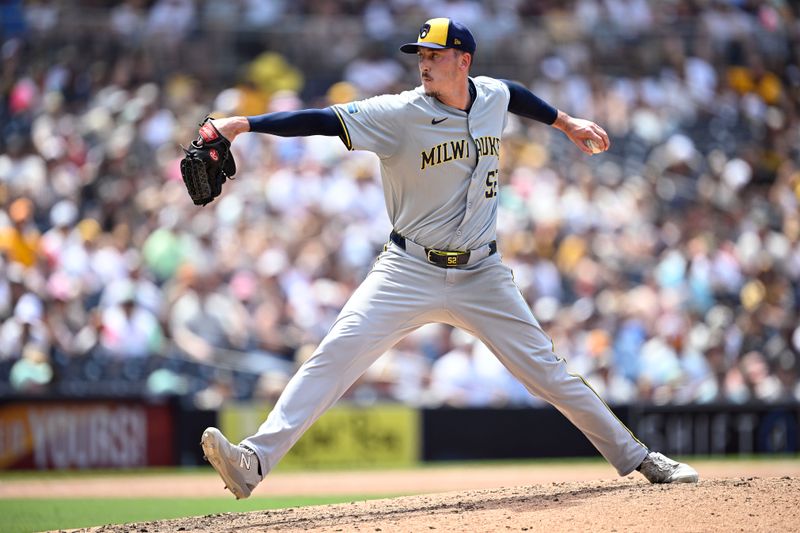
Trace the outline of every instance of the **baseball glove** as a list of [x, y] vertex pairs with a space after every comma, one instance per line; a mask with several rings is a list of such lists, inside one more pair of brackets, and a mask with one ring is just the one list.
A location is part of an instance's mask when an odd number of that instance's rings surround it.
[[181, 161], [180, 168], [184, 183], [194, 204], [203, 206], [211, 202], [221, 193], [222, 185], [228, 178], [232, 178], [236, 171], [235, 161], [230, 149], [231, 144], [229, 140], [223, 137], [211, 121], [210, 117], [206, 117], [200, 124], [199, 137], [193, 141], [188, 149], [184, 148], [185, 156]]

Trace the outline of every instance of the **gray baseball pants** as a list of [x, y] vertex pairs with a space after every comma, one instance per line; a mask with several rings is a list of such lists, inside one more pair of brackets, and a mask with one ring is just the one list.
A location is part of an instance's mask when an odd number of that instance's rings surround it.
[[352, 295], [314, 354], [297, 370], [257, 433], [241, 442], [256, 452], [264, 476], [270, 471], [306, 431], [366, 370], [377, 358], [418, 327], [432, 322], [445, 323], [465, 330], [482, 341], [529, 391], [556, 407], [585, 435], [620, 475], [627, 475], [640, 464], [648, 452], [581, 377], [568, 373], [565, 361], [554, 354], [551, 339], [544, 333], [514, 282], [511, 269], [501, 262], [499, 254], [494, 254], [466, 267], [444, 269], [410, 255], [391, 242], [363, 282]]

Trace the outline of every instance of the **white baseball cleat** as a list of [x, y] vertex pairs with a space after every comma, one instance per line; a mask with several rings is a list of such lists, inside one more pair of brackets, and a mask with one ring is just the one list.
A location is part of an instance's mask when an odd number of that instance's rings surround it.
[[699, 476], [696, 470], [689, 465], [672, 460], [660, 453], [650, 451], [637, 470], [641, 472], [650, 483], [694, 483], [698, 482]]
[[237, 499], [247, 498], [262, 479], [259, 473], [259, 462], [253, 451], [243, 446], [231, 444], [217, 428], [209, 427], [202, 433], [201, 444], [206, 458], [225, 482], [226, 488], [232, 492]]

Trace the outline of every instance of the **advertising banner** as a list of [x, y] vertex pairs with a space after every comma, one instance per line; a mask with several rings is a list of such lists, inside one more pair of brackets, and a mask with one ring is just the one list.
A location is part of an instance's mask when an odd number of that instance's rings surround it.
[[676, 455], [737, 455], [798, 453], [800, 449], [800, 404], [753, 404], [749, 405], [680, 406], [652, 406], [632, 410], [632, 427], [640, 438], [652, 448]]
[[[280, 463], [281, 465], [302, 468], [311, 468], [319, 466], [334, 467], [407, 466], [415, 465], [420, 459], [421, 438], [419, 413], [414, 408], [393, 404], [365, 407], [342, 405], [331, 408], [306, 432]], [[255, 432], [270, 410], [270, 406], [248, 404], [244, 405], [234, 405], [224, 408], [220, 414], [221, 429], [231, 440], [236, 442]]]
[[21, 402], [0, 405], [0, 469], [30, 469], [47, 470], [140, 467], [174, 465], [173, 417], [169, 405], [153, 405], [141, 403], [108, 401], [88, 401], [84, 402]]
[[[669, 455], [740, 455], [795, 454], [800, 451], [800, 403], [782, 404], [718, 405], [614, 406], [615, 414], [646, 446]], [[597, 451], [580, 431], [552, 407], [524, 409], [426, 409], [422, 411], [423, 448], [422, 457], [423, 461], [597, 456]]]

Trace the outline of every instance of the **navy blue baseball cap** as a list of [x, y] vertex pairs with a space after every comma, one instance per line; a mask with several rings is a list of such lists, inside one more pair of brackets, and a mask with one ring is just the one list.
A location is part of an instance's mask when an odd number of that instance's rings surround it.
[[460, 23], [447, 18], [434, 18], [425, 22], [420, 29], [417, 42], [404, 44], [400, 48], [401, 52], [412, 54], [417, 53], [419, 47], [434, 49], [442, 49], [451, 48], [474, 54], [476, 47], [475, 39], [469, 29]]

